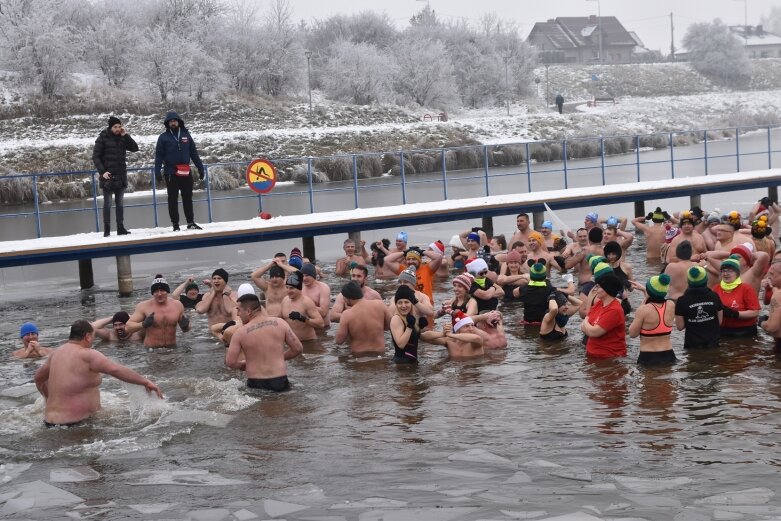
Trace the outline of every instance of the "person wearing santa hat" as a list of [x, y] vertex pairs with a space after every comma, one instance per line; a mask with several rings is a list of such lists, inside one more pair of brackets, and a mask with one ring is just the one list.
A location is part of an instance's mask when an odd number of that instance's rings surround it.
[[483, 337], [478, 331], [474, 323], [473, 319], [461, 311], [455, 311], [452, 315], [452, 319], [451, 323], [445, 324], [441, 331], [435, 331], [425, 332], [421, 334], [421, 338], [426, 341], [433, 344], [446, 346], [450, 357], [454, 359], [466, 359], [478, 357], [484, 355]]

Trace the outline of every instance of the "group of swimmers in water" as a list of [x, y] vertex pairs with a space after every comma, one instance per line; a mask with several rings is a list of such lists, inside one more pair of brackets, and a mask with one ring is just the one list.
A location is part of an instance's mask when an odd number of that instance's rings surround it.
[[[420, 342], [444, 346], [452, 359], [470, 359], [508, 346], [501, 306], [522, 305], [524, 327], [536, 329], [542, 340], [553, 343], [567, 337], [569, 317], [579, 313], [586, 356], [600, 358], [627, 356], [627, 336], [640, 338], [638, 363], [651, 365], [675, 363], [671, 339], [672, 329], [684, 330], [684, 348], [716, 349], [722, 336], [756, 336], [761, 327], [781, 345], [781, 255], [777, 256], [772, 230], [781, 212], [778, 205], [764, 197], [750, 211], [746, 222], [738, 212], [705, 212], [696, 207], [672, 215], [659, 209], [632, 220], [636, 233], [627, 232], [628, 219], [588, 214], [579, 230], [556, 234], [549, 220], [534, 231], [527, 213], [518, 214], [511, 240], [475, 227], [452, 237], [447, 245], [438, 240], [425, 247], [411, 246], [406, 232], [400, 232], [392, 246], [387, 238], [373, 243], [343, 241], [344, 256], [336, 261], [334, 276], [350, 278], [333, 299], [324, 271], [304, 258], [297, 247], [288, 256], [281, 253], [259, 268], [235, 291], [228, 285], [229, 273], [220, 267], [204, 283], [209, 288], [203, 294], [192, 276], [172, 290], [163, 275], [156, 275], [150, 287], [151, 297], [137, 304], [132, 314], [123, 311], [91, 323], [81, 319], [73, 324], [68, 343], [55, 350], [39, 345], [37, 326], [26, 322], [20, 329], [23, 347], [13, 353], [16, 358], [47, 358], [34, 379], [46, 399], [46, 425], [68, 425], [82, 421], [98, 410], [100, 375], [104, 373], [143, 386], [162, 397], [160, 389], [150, 380], [90, 349], [95, 338], [110, 342], [141, 342], [149, 348], [175, 346], [177, 330], [190, 330], [190, 309], [207, 316], [210, 332], [226, 346], [225, 365], [246, 372], [248, 387], [276, 391], [289, 390], [286, 361], [299, 355], [307, 345], [312, 345], [335, 324], [335, 343], [348, 344], [354, 356], [383, 356], [386, 352], [385, 332], [389, 330], [395, 364], [416, 364]], [[645, 234], [647, 260], [661, 264], [661, 272], [643, 283], [636, 281], [625, 253], [634, 243], [635, 233]], [[368, 283], [371, 268], [376, 279], [395, 279], [399, 284], [387, 303]], [[450, 279], [454, 296], [436, 305], [433, 290], [438, 281]], [[634, 291], [643, 292], [643, 303], [632, 311], [628, 296]], [[760, 294], [769, 310], [761, 316]], [[627, 328], [627, 315], [634, 315]]]

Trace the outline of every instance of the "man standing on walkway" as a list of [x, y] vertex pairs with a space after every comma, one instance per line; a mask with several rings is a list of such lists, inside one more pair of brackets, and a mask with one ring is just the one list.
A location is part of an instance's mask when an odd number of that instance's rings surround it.
[[190, 165], [191, 159], [197, 168], [201, 179], [205, 179], [206, 172], [197, 151], [196, 145], [189, 132], [185, 127], [183, 121], [176, 112], [171, 111], [166, 114], [164, 122], [166, 129], [159, 137], [156, 145], [155, 166], [155, 176], [159, 183], [165, 175], [168, 198], [168, 211], [174, 231], [179, 231], [178, 197], [181, 190], [182, 202], [188, 229], [201, 230], [194, 220], [192, 196], [194, 181]]
[[125, 235], [130, 233], [124, 226], [124, 218], [123, 199], [125, 190], [128, 185], [127, 178], [126, 155], [127, 151], [136, 152], [140, 149], [137, 144], [127, 132], [118, 118], [111, 116], [108, 120], [108, 127], [102, 130], [95, 142], [92, 159], [99, 176], [99, 185], [103, 192], [103, 207], [104, 237], [108, 237], [110, 233], [112, 194], [114, 196], [116, 207], [117, 235]]
[[560, 93], [556, 95], [555, 102], [555, 103], [557, 107], [559, 114], [562, 114], [563, 112], [564, 97]]

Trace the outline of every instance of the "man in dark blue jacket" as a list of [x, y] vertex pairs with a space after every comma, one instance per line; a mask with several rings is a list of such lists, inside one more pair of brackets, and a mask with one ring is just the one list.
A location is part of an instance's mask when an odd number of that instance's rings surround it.
[[187, 223], [187, 229], [203, 229], [194, 222], [192, 196], [194, 180], [190, 167], [190, 160], [194, 163], [198, 170], [201, 178], [205, 178], [205, 172], [203, 164], [198, 154], [195, 143], [185, 126], [183, 121], [176, 112], [171, 111], [166, 114], [164, 122], [166, 129], [159, 137], [156, 145], [155, 174], [157, 181], [161, 182], [164, 174], [166, 181], [168, 200], [168, 211], [174, 231], [179, 231], [178, 195], [181, 190], [183, 207]]

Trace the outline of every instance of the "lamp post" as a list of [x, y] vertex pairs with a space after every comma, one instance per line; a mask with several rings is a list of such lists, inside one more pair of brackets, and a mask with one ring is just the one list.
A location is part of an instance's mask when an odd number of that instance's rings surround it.
[[735, 0], [738, 1], [742, 1], [744, 4], [744, 24], [743, 33], [744, 41], [744, 45], [747, 45], [747, 38], [748, 34], [747, 33], [748, 29], [747, 16], [747, 6], [748, 0]]
[[549, 69], [549, 64], [545, 64], [545, 68], [546, 76], [545, 74], [546, 84], [546, 91], [545, 104], [547, 108], [549, 105], [549, 73], [548, 75]]
[[506, 102], [507, 108], [507, 116], [510, 116], [510, 98], [509, 79], [508, 68], [510, 57], [509, 55], [503, 57], [505, 66], [505, 84], [507, 100]]
[[312, 51], [305, 50], [305, 54], [307, 61], [307, 66], [308, 88], [309, 105], [310, 115], [313, 109], [312, 106], [312, 100], [311, 77], [311, 61]]
[[604, 63], [603, 54], [603, 40], [602, 35], [601, 12], [601, 0], [586, 0], [589, 1], [596, 1], [598, 5], [598, 36], [599, 54], [598, 58], [600, 63]]

